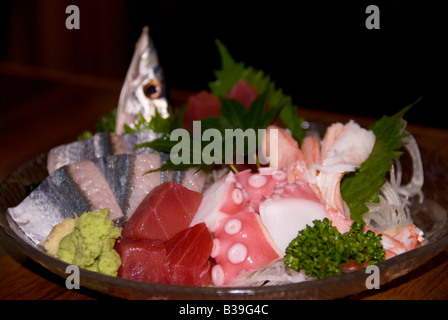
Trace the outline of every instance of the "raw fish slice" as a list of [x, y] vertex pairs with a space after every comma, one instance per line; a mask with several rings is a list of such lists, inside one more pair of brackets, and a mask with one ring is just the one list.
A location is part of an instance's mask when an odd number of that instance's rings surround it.
[[212, 262], [210, 255], [213, 245], [212, 237], [204, 223], [182, 230], [166, 241], [156, 240], [132, 240], [124, 238], [118, 240], [115, 245], [115, 248], [121, 257], [122, 263], [118, 271], [118, 277], [141, 281], [179, 285], [208, 286], [211, 281], [211, 272]]
[[55, 171], [49, 176], [26, 198], [17, 206], [13, 208], [9, 208], [8, 212], [11, 217], [28, 237], [39, 246], [45, 241], [53, 226], [59, 223], [65, 218], [79, 216], [85, 212], [105, 208], [111, 208], [111, 218], [121, 217], [122, 213], [110, 188], [105, 178], [95, 165], [89, 161], [85, 161], [63, 167]]
[[[204, 186], [206, 182], [207, 177], [207, 173], [203, 171], [201, 171], [197, 172], [197, 168], [191, 168], [183, 171], [179, 171], [180, 173], [179, 179], [178, 183], [179, 183], [191, 190], [198, 192], [202, 192], [204, 190]], [[175, 182], [177, 181], [172, 181]]]
[[185, 171], [174, 171], [164, 172], [158, 171], [150, 173], [145, 172], [159, 168], [162, 164], [167, 159], [167, 155], [158, 153], [148, 153], [150, 154], [126, 155], [119, 155], [91, 160], [99, 167], [101, 167], [107, 180], [113, 191], [122, 210], [126, 220], [132, 216], [137, 207], [149, 192], [157, 186], [166, 182], [174, 182], [182, 185], [193, 191], [200, 192], [205, 184], [206, 174], [202, 172], [192, 175], [197, 169], [193, 169]]
[[114, 133], [98, 133], [88, 139], [81, 141], [77, 141], [56, 147], [50, 150], [48, 154], [47, 167], [49, 173], [63, 166], [73, 163], [85, 160], [90, 160], [107, 156], [120, 154], [145, 153], [153, 153], [154, 151], [149, 148], [140, 148], [135, 150], [133, 149], [135, 145], [143, 142], [154, 140], [161, 135], [154, 133], [140, 133], [121, 136]]
[[153, 189], [143, 200], [139, 205], [132, 216], [127, 222], [122, 231], [122, 235], [124, 238], [140, 240], [150, 240], [159, 239], [164, 241], [169, 239], [182, 230], [189, 226], [202, 200], [202, 194], [188, 189], [179, 184], [171, 182], [166, 182]]
[[[171, 172], [156, 172], [148, 174], [143, 173], [160, 166], [167, 159], [168, 155], [156, 153], [148, 154], [127, 154], [115, 155], [77, 162], [62, 167], [54, 171], [26, 198], [17, 207], [7, 209], [12, 219], [33, 242], [40, 244], [45, 240], [54, 225], [58, 224], [66, 217], [74, 217], [74, 213], [80, 215], [85, 212], [105, 208], [110, 208], [110, 218], [117, 223], [125, 221], [132, 216], [135, 210], [150, 191], [161, 184], [175, 180], [185, 184], [190, 187], [195, 183], [191, 181], [192, 175], [177, 171]], [[195, 192], [187, 188], [189, 192]]]
[[17, 206], [8, 209], [8, 213], [12, 219], [18, 226], [36, 245], [42, 245], [54, 226], [58, 224], [65, 218], [71, 218], [75, 217], [73, 204], [78, 203], [81, 209], [84, 205], [87, 209], [87, 204], [80, 201], [70, 201], [78, 196], [74, 194], [70, 194], [67, 200], [53, 183], [52, 179], [46, 179], [26, 198]]
[[[107, 178], [108, 182], [112, 189], [123, 212], [127, 219], [132, 215], [137, 207], [146, 195], [154, 188], [162, 183], [162, 177], [161, 172], [156, 172], [145, 174], [145, 172], [158, 168], [161, 164], [161, 158], [159, 154], [126, 155], [119, 155], [105, 158], [107, 162], [105, 174]], [[99, 158], [96, 162], [99, 164]]]
[[72, 163], [106, 156], [114, 154], [125, 153], [131, 153], [133, 147], [126, 147], [123, 142], [122, 138], [118, 135], [113, 133], [99, 133], [88, 139], [82, 141], [78, 141], [68, 144], [59, 146], [51, 149], [48, 155], [47, 166], [49, 173], [65, 165]]
[[138, 187], [156, 176], [161, 176], [157, 173], [142, 176], [142, 172], [148, 169], [143, 163], [149, 164], [149, 158], [155, 161], [155, 166], [160, 165], [159, 154], [147, 155], [121, 155], [98, 158], [91, 161], [83, 161], [67, 165], [54, 171], [26, 198], [16, 207], [7, 209], [12, 219], [33, 242], [40, 244], [46, 239], [53, 226], [61, 222], [64, 218], [78, 216], [85, 212], [109, 207], [111, 220], [116, 220], [123, 217], [123, 212], [130, 213], [130, 208], [138, 205], [144, 195], [139, 193], [149, 192], [154, 186], [160, 184], [160, 179], [147, 186], [145, 191]]
[[115, 250], [119, 253], [122, 262], [118, 272], [118, 277], [134, 280], [156, 283], [167, 283], [165, 263], [166, 250], [162, 241], [158, 240], [139, 240], [119, 239], [115, 245]]
[[128, 205], [126, 209], [126, 216], [129, 218], [135, 211], [138, 206], [142, 201], [147, 194], [154, 188], [161, 184], [161, 172], [155, 172], [144, 174], [149, 170], [153, 170], [160, 167], [161, 163], [159, 155], [153, 154], [147, 154], [145, 155], [136, 156], [133, 167], [133, 171], [134, 179], [132, 180], [131, 193], [128, 199]]
[[73, 181], [78, 187], [82, 195], [89, 203], [89, 211], [95, 211], [106, 208], [110, 208], [109, 216], [111, 220], [115, 221], [122, 217], [123, 213], [117, 202], [117, 200], [108, 183], [104, 175], [93, 162], [86, 160], [69, 165], [67, 168], [69, 175]]
[[188, 228], [181, 231], [168, 240], [164, 242], [166, 250], [166, 266], [168, 282], [176, 285], [207, 286], [211, 284], [211, 277], [212, 261], [210, 257], [213, 246], [213, 240], [204, 222]]
[[[63, 166], [85, 160], [93, 160], [99, 167], [102, 161], [108, 156], [124, 154], [153, 154], [151, 157], [155, 163], [145, 168], [142, 167], [141, 174], [159, 167], [169, 158], [169, 154], [157, 152], [148, 147], [134, 149], [135, 145], [154, 140], [161, 135], [157, 133], [150, 132], [144, 133], [127, 134], [122, 136], [113, 133], [99, 133], [88, 139], [71, 143], [53, 148], [48, 154], [47, 168], [50, 173]], [[154, 180], [153, 177], [161, 175], [159, 184], [168, 181], [172, 181], [181, 184], [194, 191], [202, 192], [206, 181], [207, 175], [204, 171], [196, 172], [197, 168], [192, 168], [184, 171], [166, 171], [155, 174], [145, 175], [146, 180]], [[119, 169], [115, 168], [115, 171], [120, 170], [126, 171], [127, 165], [123, 164]], [[125, 163], [127, 158], [122, 158]], [[159, 158], [158, 162], [155, 158]], [[112, 183], [110, 183], [114, 191]], [[127, 211], [126, 215], [130, 215]]]
[[152, 141], [162, 136], [162, 134], [161, 133], [149, 132], [143, 132], [141, 133], [137, 133], [127, 134], [120, 136], [126, 146], [129, 146], [132, 150], [133, 151], [127, 153], [139, 154], [154, 153], [159, 153], [148, 147], [145, 147], [134, 149], [134, 146], [142, 143]]

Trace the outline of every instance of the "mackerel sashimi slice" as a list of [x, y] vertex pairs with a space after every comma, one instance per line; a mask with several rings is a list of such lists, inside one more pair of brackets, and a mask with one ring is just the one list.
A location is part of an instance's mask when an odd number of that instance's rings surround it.
[[190, 190], [182, 185], [172, 182], [166, 182], [151, 190], [142, 201], [124, 227], [121, 234], [123, 238], [139, 240], [158, 240], [166, 241], [184, 229], [188, 228], [202, 200], [202, 194], [198, 192]]

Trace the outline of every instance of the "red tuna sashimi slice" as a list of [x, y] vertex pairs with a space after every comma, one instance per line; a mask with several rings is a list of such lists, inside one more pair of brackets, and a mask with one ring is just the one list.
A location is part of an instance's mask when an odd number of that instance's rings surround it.
[[172, 238], [164, 243], [167, 252], [165, 265], [166, 265], [167, 276], [169, 284], [200, 286], [208, 286], [211, 282], [211, 275], [212, 261], [210, 256], [213, 246], [213, 240], [204, 222], [183, 230], [177, 234]]
[[184, 127], [188, 129], [192, 129], [192, 121], [196, 120], [200, 120], [204, 119], [208, 117], [218, 116], [221, 114], [220, 109], [221, 103], [219, 99], [208, 91], [203, 90], [189, 97], [187, 107], [184, 116]]
[[227, 95], [227, 98], [232, 98], [242, 103], [246, 108], [250, 107], [252, 103], [257, 97], [259, 95], [257, 91], [247, 83], [248, 82], [242, 79], [241, 79], [237, 81], [237, 82], [232, 88]]
[[162, 241], [158, 240], [139, 240], [119, 239], [115, 245], [115, 249], [120, 255], [122, 262], [118, 272], [118, 277], [134, 280], [157, 283], [167, 283], [165, 264], [166, 249]]
[[127, 222], [122, 231], [122, 238], [141, 240], [150, 240], [159, 239], [163, 241], [170, 239], [176, 234], [189, 226], [202, 200], [202, 194], [198, 192], [190, 190], [182, 185], [172, 182], [167, 182], [156, 187], [149, 192], [137, 208], [132, 216]]

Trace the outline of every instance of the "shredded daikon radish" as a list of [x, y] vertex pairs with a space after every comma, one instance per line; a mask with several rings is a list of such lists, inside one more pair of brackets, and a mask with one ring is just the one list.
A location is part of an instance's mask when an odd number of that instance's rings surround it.
[[390, 181], [384, 184], [378, 193], [380, 199], [379, 203], [370, 202], [365, 205], [370, 209], [363, 217], [367, 224], [379, 231], [383, 231], [388, 229], [407, 225], [413, 222], [410, 212], [410, 198], [416, 196], [421, 204], [423, 201], [423, 195], [422, 188], [424, 180], [424, 174], [420, 151], [416, 142], [413, 136], [410, 134], [402, 140], [406, 143], [405, 147], [412, 161], [412, 176], [408, 184], [402, 185], [402, 167], [398, 158], [394, 163], [390, 172]]
[[[401, 165], [400, 168], [400, 177], [395, 180], [391, 179], [391, 183], [399, 194], [408, 198], [415, 196], [419, 196], [419, 202], [422, 203], [423, 201], [423, 195], [422, 188], [424, 181], [424, 173], [423, 166], [420, 153], [419, 148], [416, 141], [413, 136], [409, 134], [409, 135], [401, 140], [406, 143], [405, 148], [408, 152], [412, 160], [412, 176], [410, 181], [405, 185], [401, 185]], [[394, 174], [391, 174], [392, 179]]]
[[370, 202], [366, 204], [369, 209], [367, 213], [363, 215], [363, 219], [365, 220], [366, 224], [379, 231], [383, 231], [391, 228], [408, 225], [408, 224], [412, 223], [409, 207], [407, 203], [407, 199], [399, 195], [389, 182], [386, 182], [379, 191], [380, 202], [376, 203]]
[[305, 281], [313, 280], [314, 278], [310, 277], [305, 274], [303, 270], [299, 272], [293, 270], [288, 268], [285, 264], [283, 258], [277, 260], [265, 267], [255, 271], [243, 276], [232, 282], [229, 286], [265, 286], [282, 285], [292, 283], [297, 283]]

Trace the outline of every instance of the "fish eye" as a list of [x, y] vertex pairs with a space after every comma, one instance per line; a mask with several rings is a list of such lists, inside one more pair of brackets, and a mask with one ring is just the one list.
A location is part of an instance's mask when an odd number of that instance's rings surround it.
[[150, 81], [143, 86], [143, 92], [146, 97], [150, 99], [156, 99], [160, 96], [162, 89], [161, 91], [161, 86], [160, 82], [156, 79], [151, 79]]

